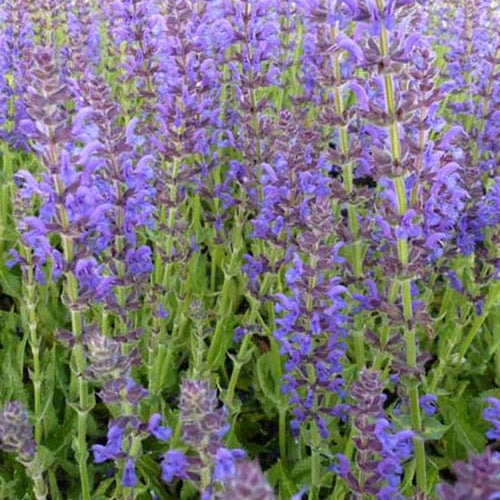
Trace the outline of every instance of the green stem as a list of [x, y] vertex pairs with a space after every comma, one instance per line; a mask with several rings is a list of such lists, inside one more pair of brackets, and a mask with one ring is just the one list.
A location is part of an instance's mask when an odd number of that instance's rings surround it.
[[[206, 465], [202, 467], [201, 472], [201, 492], [205, 492], [209, 487], [211, 482], [211, 470], [210, 465]], [[208, 464], [210, 460], [207, 456], [203, 461]], [[209, 498], [209, 500], [213, 500], [213, 495], [211, 494]]]
[[35, 420], [34, 435], [36, 444], [40, 446], [42, 439], [42, 411], [41, 386], [42, 382], [40, 360], [40, 339], [37, 333], [38, 322], [36, 311], [36, 288], [33, 277], [33, 270], [31, 250], [23, 246], [22, 250], [27, 263], [25, 281], [25, 298], [26, 317], [29, 333], [29, 341], [32, 353], [33, 363], [32, 381], [34, 392], [34, 416]]
[[234, 360], [234, 364], [233, 368], [227, 389], [226, 394], [226, 404], [228, 408], [231, 408], [233, 401], [236, 386], [238, 379], [249, 349], [251, 346], [251, 334], [246, 334], [244, 338], [237, 356]]
[[366, 364], [363, 331], [358, 329], [354, 333], [354, 337], [355, 357], [358, 368], [360, 371], [364, 368]]
[[[418, 435], [422, 433], [422, 425], [419, 401], [419, 394], [417, 382], [415, 380], [409, 388], [410, 408], [412, 426], [417, 434], [414, 440], [416, 463], [416, 468], [417, 484], [421, 491], [425, 493], [427, 480], [426, 475], [426, 467], [425, 446], [422, 437]], [[406, 333], [407, 357], [407, 361], [408, 365], [411, 369], [416, 367], [416, 346], [415, 331], [410, 328]]]
[[[88, 385], [84, 377], [86, 362], [82, 339], [82, 313], [73, 309], [78, 297], [78, 286], [76, 278], [70, 269], [66, 274], [65, 291], [66, 295], [69, 302], [68, 306], [70, 310], [72, 332], [75, 340], [75, 345], [72, 351], [73, 358], [75, 362], [75, 370], [72, 374], [76, 377], [79, 397], [79, 405], [76, 411], [78, 416], [77, 423], [77, 446], [75, 454], [78, 462], [82, 495], [82, 500], [91, 500], [90, 485], [87, 462], [89, 455], [86, 442], [87, 422], [87, 416], [90, 410], [88, 389]], [[72, 237], [67, 235], [66, 231], [62, 236], [65, 261], [70, 265], [73, 261], [74, 253]], [[63, 227], [67, 231], [68, 223], [68, 219], [64, 207], [60, 207], [60, 214], [63, 221]], [[55, 179], [58, 193], [63, 193], [62, 184], [59, 177], [55, 175]]]
[[309, 492], [308, 500], [317, 500], [319, 497], [319, 492], [321, 480], [321, 458], [320, 451], [321, 437], [316, 424], [313, 420], [310, 425], [311, 439], [311, 484]]
[[33, 493], [36, 500], [46, 500], [48, 492], [47, 491], [47, 487], [43, 478], [43, 471], [40, 462], [39, 457], [36, 455], [34, 459], [31, 463], [27, 464], [27, 471], [33, 482]]
[[[416, 433], [414, 441], [417, 479], [417, 487], [424, 494], [427, 490], [425, 451], [424, 443], [421, 436], [422, 426], [419, 403], [418, 380], [412, 380], [409, 386], [410, 407], [412, 426]], [[389, 118], [389, 133], [393, 166], [399, 165], [401, 157], [401, 148], [398, 123], [396, 116], [396, 105], [393, 76], [391, 73], [384, 73], [384, 88], [386, 107]], [[414, 328], [408, 328], [405, 334], [407, 358], [407, 364], [411, 371], [415, 370], [417, 362], [417, 343]], [[405, 278], [401, 284], [402, 301], [405, 319], [407, 323], [413, 317], [411, 294], [411, 279]], [[397, 196], [399, 214], [404, 217], [408, 208], [408, 202], [403, 175], [393, 180]], [[399, 259], [402, 267], [406, 270], [409, 262], [409, 253], [408, 242], [406, 238], [398, 238], [397, 246]], [[382, 24], [379, 42], [381, 55], [384, 58], [389, 56], [389, 39], [386, 27]], [[378, 9], [382, 14], [384, 5], [382, 0], [377, 0]]]
[[282, 401], [278, 409], [279, 413], [279, 446], [280, 456], [282, 463], [286, 463], [287, 459], [286, 435], [287, 423], [287, 410], [286, 401]]
[[79, 468], [83, 500], [91, 500], [87, 462], [89, 455], [87, 448], [86, 438], [87, 424], [87, 416], [90, 410], [88, 394], [88, 385], [83, 376], [86, 364], [81, 335], [81, 315], [79, 312], [71, 311], [71, 319], [73, 332], [77, 341], [73, 350], [76, 368], [76, 373], [78, 384], [79, 401], [78, 416], [77, 443], [77, 452], [76, 452]]

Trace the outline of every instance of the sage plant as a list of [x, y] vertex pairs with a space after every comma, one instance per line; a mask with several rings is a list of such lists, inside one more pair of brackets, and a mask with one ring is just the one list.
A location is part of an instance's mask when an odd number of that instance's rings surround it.
[[351, 396], [356, 403], [350, 407], [349, 412], [353, 417], [353, 424], [357, 434], [353, 439], [356, 450], [356, 461], [358, 476], [353, 472], [346, 457], [342, 455], [337, 456], [337, 463], [333, 467], [348, 484], [355, 498], [362, 498], [366, 495], [372, 495], [381, 500], [397, 498], [404, 498], [398, 493], [398, 489], [403, 471], [402, 463], [412, 457], [413, 450], [412, 441], [414, 433], [408, 430], [394, 431], [394, 427], [385, 415], [383, 405], [386, 398], [383, 392], [383, 385], [380, 381], [380, 375], [375, 371], [363, 370], [360, 374], [358, 380], [352, 385]]
[[211, 0], [0, 1], [0, 497], [174, 499], [379, 499], [496, 498], [498, 494], [498, 404], [500, 261], [498, 141], [498, 4], [487, 0]]
[[187, 380], [182, 381], [180, 407], [183, 442], [195, 451], [195, 455], [189, 455], [179, 450], [172, 449], [166, 452], [161, 463], [162, 479], [169, 484], [175, 477], [193, 482], [201, 493], [203, 498], [214, 498], [216, 483], [224, 483], [232, 479], [236, 472], [236, 462], [245, 457], [244, 451], [237, 449], [227, 449], [223, 444], [222, 440], [229, 430], [229, 425], [227, 419], [227, 410], [223, 407], [218, 408], [216, 391], [211, 389], [209, 383], [203, 380]]

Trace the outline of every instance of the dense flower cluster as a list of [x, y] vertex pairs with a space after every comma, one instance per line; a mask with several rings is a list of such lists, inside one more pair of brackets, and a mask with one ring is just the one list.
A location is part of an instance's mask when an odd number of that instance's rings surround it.
[[[0, 375], [1, 494], [11, 499], [27, 496], [24, 478], [31, 480], [34, 499], [114, 497], [201, 500], [348, 499], [461, 498], [491, 500], [498, 497], [498, 453], [494, 450], [500, 435], [498, 320], [500, 289], [499, 55], [498, 4], [489, 0], [101, 0], [0, 0]], [[477, 400], [486, 400], [482, 421], [478, 420]], [[437, 484], [451, 473], [453, 482]]]
[[18, 402], [10, 402], [2, 410], [0, 414], [0, 437], [1, 449], [8, 452], [15, 452], [20, 461], [27, 462], [33, 459], [35, 452], [35, 443], [33, 439], [33, 433], [32, 428], [29, 423], [26, 411]]
[[457, 479], [455, 485], [447, 484], [442, 484], [439, 488], [439, 493], [441, 500], [464, 500], [468, 499], [481, 500], [485, 499], [490, 500], [497, 498], [500, 491], [500, 458], [497, 453], [488, 449], [481, 455], [473, 456], [466, 462], [460, 462], [454, 465], [454, 469]]
[[[123, 465], [122, 484], [125, 488], [134, 488], [138, 482], [134, 464], [138, 458], [137, 454], [138, 444], [141, 440], [151, 436], [162, 442], [167, 442], [171, 436], [171, 429], [160, 425], [162, 418], [158, 413], [152, 415], [147, 423], [142, 422], [135, 416], [118, 418], [109, 423], [106, 445], [97, 444], [93, 445], [94, 462], [98, 464], [108, 460], [117, 461]], [[134, 407], [145, 394], [145, 391], [135, 384], [130, 378], [124, 387], [115, 387], [114, 391], [121, 392], [129, 407]], [[108, 402], [119, 402], [111, 401], [108, 398]]]
[[243, 500], [274, 500], [275, 496], [273, 491], [262, 472], [258, 463], [245, 460], [240, 462], [235, 465], [234, 473], [227, 483], [226, 490], [215, 496], [216, 500], [230, 500], [236, 498]]
[[179, 450], [171, 449], [164, 456], [161, 464], [163, 480], [168, 483], [176, 477], [183, 479], [189, 479], [196, 484], [201, 491], [203, 498], [212, 498], [216, 482], [224, 484], [234, 478], [238, 460], [245, 458], [245, 451], [237, 449], [229, 449], [225, 447], [222, 440], [229, 430], [226, 411], [224, 407], [218, 407], [217, 391], [211, 389], [209, 383], [203, 380], [186, 380], [182, 382], [181, 391], [180, 408], [182, 425], [183, 441], [197, 454], [188, 455]]
[[357, 468], [361, 473], [357, 479], [350, 470], [349, 461], [342, 455], [337, 456], [338, 464], [333, 467], [344, 479], [349, 484], [350, 490], [360, 495], [367, 494], [372, 495], [381, 500], [399, 498], [403, 498], [398, 492], [397, 488], [400, 483], [403, 470], [402, 463], [412, 456], [413, 448], [411, 440], [414, 436], [414, 432], [406, 430], [395, 432], [392, 425], [385, 415], [383, 404], [386, 398], [382, 392], [383, 387], [379, 379], [380, 375], [376, 372], [364, 370], [351, 389], [351, 396], [356, 403], [349, 408], [358, 435], [352, 439], [357, 450], [356, 461]]

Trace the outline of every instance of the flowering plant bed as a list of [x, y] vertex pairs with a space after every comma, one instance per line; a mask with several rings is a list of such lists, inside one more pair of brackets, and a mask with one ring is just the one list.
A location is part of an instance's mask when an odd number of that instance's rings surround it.
[[365, 500], [492, 500], [500, 498], [500, 38], [500, 7], [497, 0], [74, 0], [0, 0], [0, 499]]

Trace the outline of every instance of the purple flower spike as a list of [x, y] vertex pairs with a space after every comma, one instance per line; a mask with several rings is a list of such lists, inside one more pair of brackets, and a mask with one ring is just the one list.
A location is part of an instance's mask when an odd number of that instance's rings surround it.
[[352, 385], [351, 394], [356, 403], [351, 409], [354, 425], [358, 434], [353, 440], [357, 450], [356, 459], [357, 468], [362, 471], [366, 480], [362, 483], [357, 479], [355, 469], [350, 470], [350, 464], [343, 455], [337, 455], [338, 464], [333, 465], [332, 470], [341, 476], [353, 491], [361, 491], [381, 499], [399, 498], [390, 495], [397, 492], [397, 488], [401, 481], [403, 470], [402, 462], [410, 458], [413, 450], [412, 439], [415, 433], [409, 430], [395, 431], [391, 422], [386, 418], [383, 406], [385, 399], [383, 392], [383, 385], [380, 380], [379, 373], [371, 370], [363, 370], [360, 374], [359, 379]]
[[473, 456], [466, 462], [457, 462], [453, 468], [458, 481], [453, 485], [446, 483], [441, 484], [438, 488], [438, 492], [440, 500], [491, 500], [499, 498], [498, 494], [500, 491], [500, 456], [488, 449], [481, 455]]
[[24, 463], [28, 463], [35, 457], [35, 443], [32, 438], [33, 432], [28, 420], [27, 412], [19, 402], [15, 401], [6, 404], [0, 411], [0, 450], [15, 453], [19, 462]]
[[183, 434], [184, 442], [198, 449], [203, 448], [210, 454], [214, 455], [220, 447], [222, 437], [226, 434], [229, 429], [226, 414], [227, 412], [225, 407], [218, 408], [217, 390], [211, 390], [209, 381], [199, 380], [183, 380], [181, 387], [180, 407], [183, 424]]
[[233, 477], [226, 482], [225, 489], [216, 496], [216, 500], [232, 500], [236, 499], [243, 500], [275, 500], [275, 496], [273, 491], [261, 469], [259, 462], [246, 460], [236, 464]]

